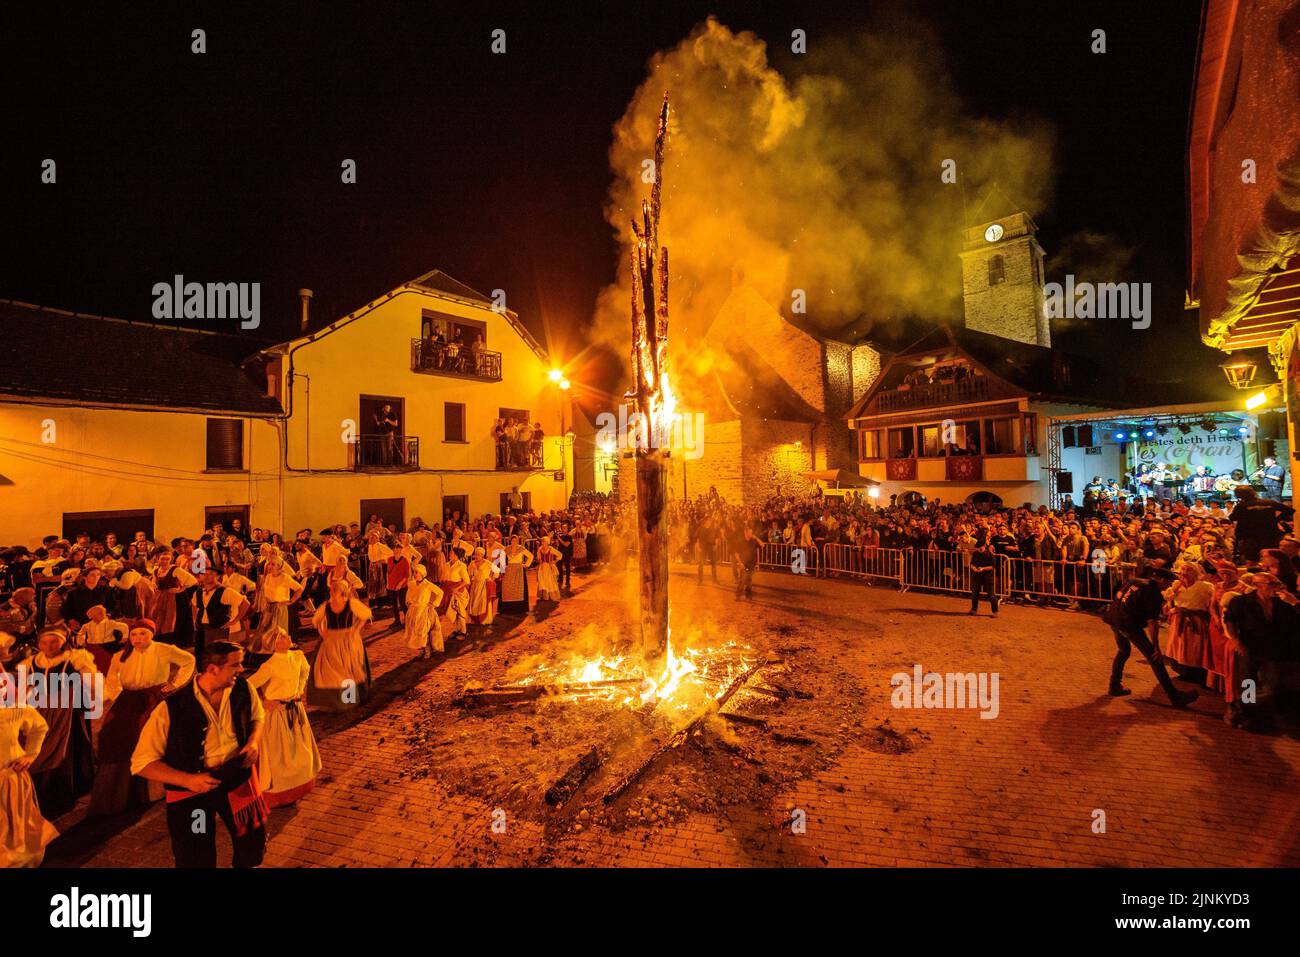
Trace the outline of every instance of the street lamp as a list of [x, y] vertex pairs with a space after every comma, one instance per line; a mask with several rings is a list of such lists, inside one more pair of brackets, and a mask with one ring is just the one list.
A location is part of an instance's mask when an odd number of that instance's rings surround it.
[[1237, 389], [1245, 389], [1249, 388], [1255, 377], [1258, 367], [1256, 362], [1246, 357], [1236, 359], [1230, 358], [1219, 366], [1224, 372], [1230, 384]]

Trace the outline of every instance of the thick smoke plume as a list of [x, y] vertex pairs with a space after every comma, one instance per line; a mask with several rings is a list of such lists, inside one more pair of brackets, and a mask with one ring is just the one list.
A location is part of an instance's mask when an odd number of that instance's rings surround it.
[[[967, 115], [942, 68], [935, 38], [918, 23], [893, 21], [887, 30], [849, 38], [809, 36], [807, 54], [789, 54], [789, 40], [780, 40], [784, 73], [771, 64], [766, 42], [749, 32], [736, 33], [710, 17], [674, 48], [655, 55], [623, 118], [616, 125], [610, 155], [614, 178], [606, 213], [626, 251], [630, 220], [649, 191], [642, 174], [653, 151], [657, 112], [666, 89], [672, 101], [662, 240], [670, 252], [672, 272], [670, 342], [697, 342], [739, 280], [784, 314], [790, 315], [794, 289], [807, 292], [807, 320], [827, 334], [863, 317], [877, 323], [908, 316], [961, 320], [959, 247], [964, 204], [973, 215], [991, 184], [1034, 214], [1048, 201], [1052, 139], [1050, 128], [1034, 120], [990, 120]], [[624, 255], [617, 283], [603, 290], [598, 302], [594, 335], [625, 356], [629, 337], [629, 269]], [[959, 184], [942, 183], [943, 162], [955, 160]]]

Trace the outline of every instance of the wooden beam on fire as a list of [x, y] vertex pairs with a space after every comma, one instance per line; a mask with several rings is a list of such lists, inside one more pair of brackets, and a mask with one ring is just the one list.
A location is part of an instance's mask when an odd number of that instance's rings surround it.
[[610, 804], [633, 786], [656, 761], [662, 755], [679, 747], [709, 717], [718, 713], [734, 694], [738, 691], [761, 669], [773, 663], [765, 660], [745, 670], [732, 681], [721, 695], [715, 699], [697, 716], [681, 729], [672, 735], [658, 748], [610, 788], [603, 796], [604, 803]]

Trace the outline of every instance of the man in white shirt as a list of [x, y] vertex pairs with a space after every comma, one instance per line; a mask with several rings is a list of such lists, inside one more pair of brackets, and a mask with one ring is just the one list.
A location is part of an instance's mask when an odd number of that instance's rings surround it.
[[216, 837], [213, 818], [219, 816], [229, 831], [234, 849], [232, 867], [254, 867], [260, 865], [265, 850], [267, 807], [255, 774], [265, 715], [259, 695], [243, 677], [243, 648], [222, 639], [206, 647], [200, 676], [156, 707], [143, 730], [131, 760], [131, 773], [162, 784], [167, 788], [166, 816], [177, 868], [216, 867]]

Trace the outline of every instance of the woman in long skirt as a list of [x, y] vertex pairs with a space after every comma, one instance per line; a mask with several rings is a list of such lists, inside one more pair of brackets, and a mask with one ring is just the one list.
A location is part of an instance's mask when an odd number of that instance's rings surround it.
[[451, 564], [447, 557], [445, 542], [439, 539], [431, 553], [432, 563], [428, 567], [430, 579], [438, 584], [442, 596], [437, 609], [439, 616], [448, 614], [451, 605], [453, 585], [451, 577]]
[[313, 622], [321, 641], [315, 653], [309, 698], [312, 703], [343, 710], [359, 704], [368, 692], [371, 676], [368, 658], [361, 632], [372, 616], [371, 609], [353, 597], [345, 582], [336, 582], [328, 600], [317, 609]]
[[[37, 710], [26, 706], [0, 707], [0, 867], [37, 867], [42, 862], [46, 846], [58, 836], [58, 832], [42, 814], [29, 770], [42, 750], [47, 731], [46, 723]], [[0, 673], [4, 673], [5, 665], [0, 662]]]
[[151, 576], [153, 585], [147, 617], [157, 628], [156, 639], [165, 643], [183, 645], [187, 639], [192, 645], [193, 637], [193, 622], [187, 606], [185, 613], [180, 610], [189, 590], [198, 581], [185, 568], [174, 563], [174, 553], [169, 550], [162, 550], [155, 555]]
[[1181, 568], [1178, 581], [1165, 592], [1166, 599], [1171, 603], [1170, 628], [1163, 655], [1172, 662], [1175, 669], [1186, 681], [1203, 682], [1214, 666], [1210, 633], [1210, 608], [1214, 593], [1213, 585], [1201, 580], [1202, 570], [1198, 564], [1186, 564]]
[[254, 654], [269, 654], [272, 649], [272, 636], [279, 629], [293, 634], [290, 617], [290, 607], [302, 595], [305, 585], [288, 572], [288, 565], [276, 554], [269, 558], [264, 572], [259, 578], [258, 586], [262, 593], [264, 609], [257, 631], [250, 636], [248, 651]]
[[55, 819], [73, 809], [78, 798], [91, 792], [94, 780], [95, 764], [87, 712], [92, 706], [97, 668], [88, 650], [69, 648], [66, 633], [60, 628], [46, 628], [38, 637], [38, 653], [26, 663], [31, 676], [40, 675], [43, 693], [39, 699], [28, 702], [37, 708], [49, 729], [40, 753], [29, 770], [44, 816]]
[[557, 565], [561, 555], [558, 549], [553, 548], [550, 535], [544, 536], [537, 553], [537, 561], [538, 601], [558, 601], [560, 594]]
[[1212, 690], [1224, 693], [1226, 700], [1231, 703], [1235, 698], [1231, 680], [1232, 664], [1229, 648], [1230, 641], [1223, 618], [1227, 604], [1234, 598], [1249, 591], [1240, 581], [1238, 569], [1230, 562], [1224, 561], [1217, 564], [1219, 582], [1214, 587], [1214, 595], [1210, 608], [1209, 634], [1210, 638], [1211, 662], [1208, 684]]
[[393, 550], [383, 542], [381, 533], [377, 530], [371, 532], [368, 538], [367, 556], [368, 562], [366, 588], [366, 599], [372, 608], [378, 607], [380, 602], [388, 596], [387, 581], [387, 561], [393, 554]]
[[266, 715], [258, 766], [258, 778], [268, 805], [272, 807], [290, 805], [312, 790], [322, 765], [316, 741], [309, 722], [304, 702], [311, 668], [304, 653], [295, 648], [287, 631], [279, 628], [272, 636], [273, 653], [249, 679], [249, 685], [258, 690], [264, 701]]
[[412, 569], [406, 597], [407, 609], [405, 628], [406, 645], [411, 650], [418, 651], [421, 658], [428, 658], [445, 650], [440, 617], [438, 610], [442, 597], [442, 589], [428, 578], [424, 565], [416, 564]]
[[487, 558], [483, 548], [477, 548], [471, 561], [467, 567], [469, 580], [467, 613], [471, 622], [480, 625], [491, 625], [495, 615], [497, 566]]
[[529, 608], [529, 599], [527, 577], [527, 568], [532, 564], [534, 556], [520, 544], [518, 536], [512, 536], [506, 550], [506, 569], [501, 579], [499, 608], [500, 614], [515, 615], [527, 615]]
[[139, 619], [131, 623], [127, 647], [114, 655], [105, 684], [106, 712], [99, 731], [96, 775], [88, 815], [115, 814], [134, 804], [147, 804], [162, 797], [162, 786], [130, 775], [130, 762], [141, 732], [158, 703], [175, 689], [187, 687], [194, 674], [195, 662], [193, 655], [183, 649], [154, 640], [156, 627], [149, 619]]

